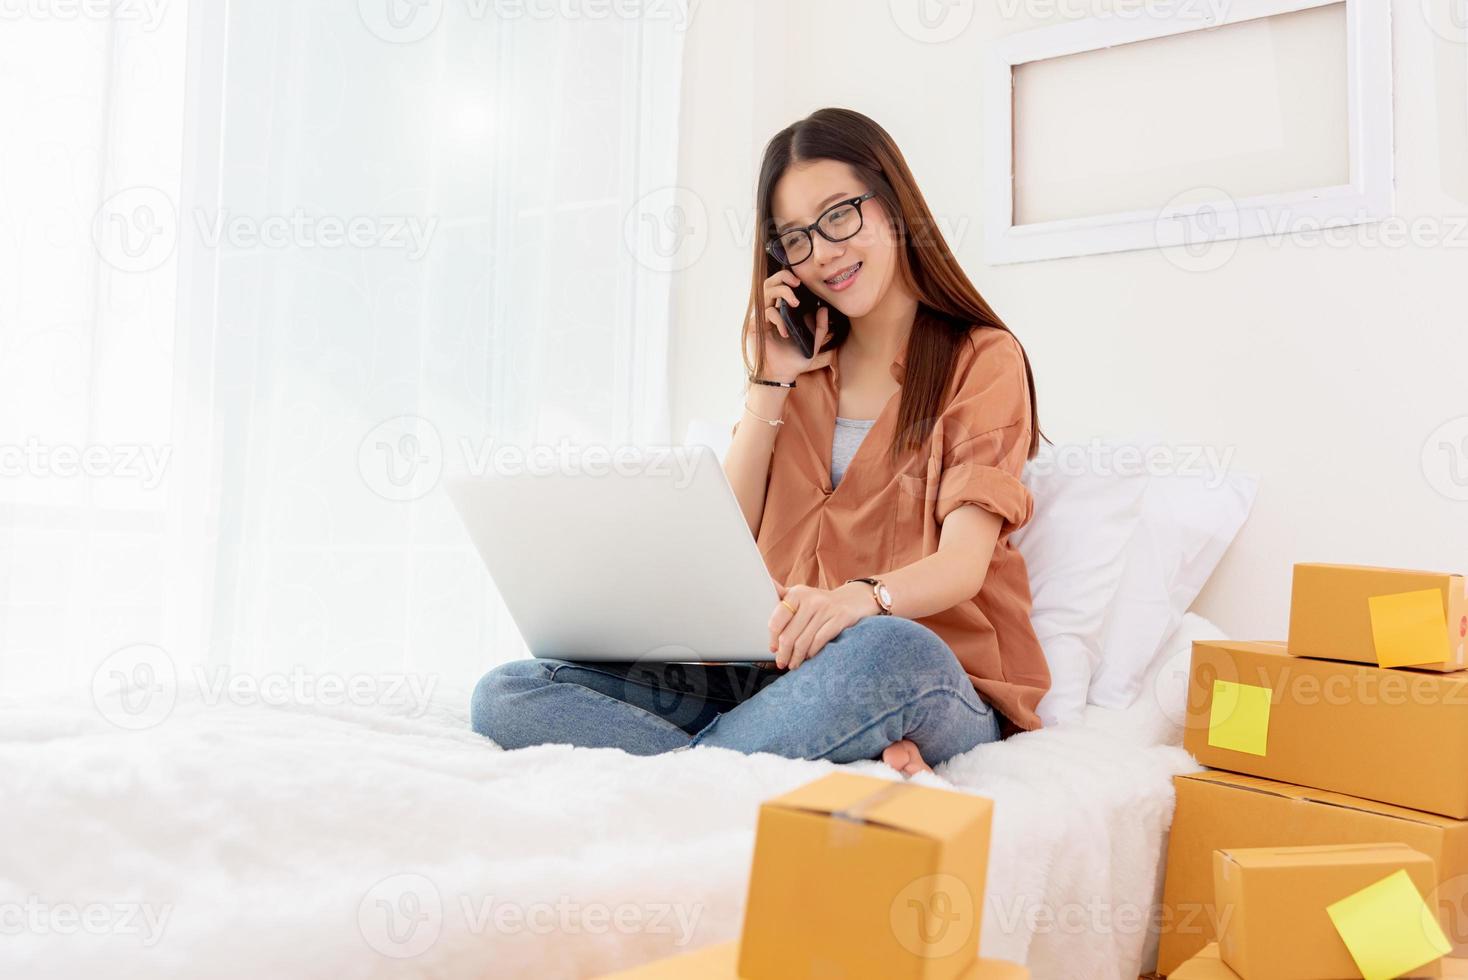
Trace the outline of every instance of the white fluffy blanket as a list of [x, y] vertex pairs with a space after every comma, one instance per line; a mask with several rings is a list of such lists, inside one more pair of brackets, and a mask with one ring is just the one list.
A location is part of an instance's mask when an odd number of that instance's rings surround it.
[[[0, 706], [0, 793], [5, 813], [0, 868], [0, 975], [36, 978], [93, 976], [210, 978], [587, 977], [738, 935], [758, 803], [831, 770], [831, 765], [705, 748], [654, 758], [556, 745], [505, 753], [468, 730], [466, 694], [440, 692], [426, 710], [212, 704], [206, 692], [184, 688], [168, 720], [144, 731], [124, 732], [101, 717], [88, 692]], [[921, 780], [991, 797], [997, 802], [981, 950], [984, 955], [1028, 963], [1037, 980], [1135, 978], [1149, 955], [1148, 912], [1158, 893], [1161, 856], [1173, 804], [1171, 776], [1198, 768], [1176, 744], [1181, 685], [1163, 676], [1129, 713], [1093, 712], [1085, 726], [1027, 734], [977, 749]], [[877, 762], [851, 768], [895, 778]]]

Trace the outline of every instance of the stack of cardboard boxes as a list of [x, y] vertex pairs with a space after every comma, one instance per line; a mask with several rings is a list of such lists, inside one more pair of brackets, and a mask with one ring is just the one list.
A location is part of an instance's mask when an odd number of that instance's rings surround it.
[[1468, 958], [1468, 586], [1462, 576], [1337, 565], [1295, 566], [1288, 644], [1216, 641], [1194, 643], [1184, 745], [1209, 771], [1176, 779], [1177, 803], [1167, 855], [1158, 972], [1181, 980], [1204, 978], [1315, 978], [1455, 975], [1461, 963], [1437, 960], [1442, 954]]
[[761, 805], [741, 939], [610, 976], [603, 980], [798, 980], [802, 978], [871, 978], [875, 980], [1029, 980], [1024, 966], [978, 958], [993, 803], [981, 797], [838, 771]]

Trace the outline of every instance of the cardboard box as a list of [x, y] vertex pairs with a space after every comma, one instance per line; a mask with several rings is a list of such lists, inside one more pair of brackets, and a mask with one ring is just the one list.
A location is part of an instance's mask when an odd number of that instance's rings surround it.
[[1306, 785], [1458, 818], [1468, 818], [1468, 675], [1392, 670], [1370, 666], [1288, 656], [1279, 644], [1204, 640], [1193, 645], [1184, 746], [1202, 765]]
[[[1218, 944], [1210, 943], [1197, 954], [1182, 964], [1169, 975], [1169, 980], [1244, 980], [1224, 963], [1220, 957]], [[1468, 959], [1444, 959], [1441, 964], [1441, 977], [1446, 978], [1462, 978], [1468, 980]]]
[[[605, 975], [599, 980], [742, 980], [737, 972], [738, 942], [727, 942], [682, 955], [668, 958], [640, 967]], [[979, 959], [972, 963], [969, 970], [961, 975], [961, 980], [1029, 980], [1029, 971], [1024, 967], [1002, 961]], [[791, 974], [792, 979], [800, 975]]]
[[1458, 957], [1468, 957], [1468, 822], [1324, 791], [1229, 772], [1204, 772], [1175, 778], [1176, 807], [1167, 849], [1160, 931], [1158, 973], [1167, 975], [1217, 937], [1218, 910], [1213, 895], [1213, 850], [1238, 848], [1400, 842], [1432, 858], [1437, 869], [1439, 919]]
[[[1357, 962], [1327, 909], [1404, 869], [1411, 883], [1401, 882], [1410, 901], [1435, 907], [1436, 871], [1432, 858], [1401, 843], [1221, 849], [1213, 852], [1214, 907], [1221, 913], [1219, 946], [1224, 964], [1242, 976], [1290, 980], [1361, 977]], [[1398, 942], [1415, 940], [1406, 965], [1415, 977], [1440, 977], [1440, 952], [1418, 952], [1427, 944], [1421, 928], [1416, 928], [1417, 936], [1392, 936]]]
[[978, 955], [993, 802], [981, 797], [838, 771], [761, 805], [738, 962], [739, 975], [757, 980], [794, 977], [869, 976], [897, 980], [950, 980], [971, 967]]
[[1170, 974], [1170, 980], [1240, 980], [1239, 976], [1222, 962], [1217, 943], [1210, 943], [1196, 955], [1189, 959]]
[[[1426, 670], [1453, 671], [1468, 668], [1468, 581], [1461, 575], [1333, 564], [1300, 564], [1294, 565], [1288, 647], [1291, 655], [1406, 667], [1400, 659], [1420, 659], [1416, 666]], [[1441, 610], [1425, 596], [1416, 595], [1430, 590], [1438, 593]], [[1432, 628], [1421, 617], [1430, 615]]]
[[705, 947], [694, 951], [662, 959], [637, 967], [600, 976], [597, 980], [740, 980], [736, 969], [738, 956], [738, 942], [732, 941]]

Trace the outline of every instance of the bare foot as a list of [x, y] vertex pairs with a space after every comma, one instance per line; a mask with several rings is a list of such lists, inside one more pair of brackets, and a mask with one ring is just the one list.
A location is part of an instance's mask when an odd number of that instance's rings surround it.
[[931, 768], [923, 759], [918, 748], [912, 741], [904, 739], [890, 745], [883, 751], [883, 761], [896, 770], [909, 777], [921, 772], [932, 772]]

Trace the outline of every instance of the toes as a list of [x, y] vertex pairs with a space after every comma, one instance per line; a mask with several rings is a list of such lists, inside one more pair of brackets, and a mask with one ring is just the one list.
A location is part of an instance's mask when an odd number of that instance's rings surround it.
[[932, 772], [931, 768], [922, 757], [916, 745], [909, 740], [903, 740], [893, 743], [884, 750], [882, 758], [884, 762], [905, 776], [911, 776], [921, 772]]
[[917, 746], [910, 741], [904, 740], [902, 744], [906, 752], [906, 762], [901, 770], [908, 775], [914, 775], [920, 772], [932, 772], [931, 768], [926, 762]]
[[883, 753], [883, 761], [890, 766], [900, 772], [904, 772], [911, 763], [910, 753], [905, 743], [897, 742], [888, 746]]

